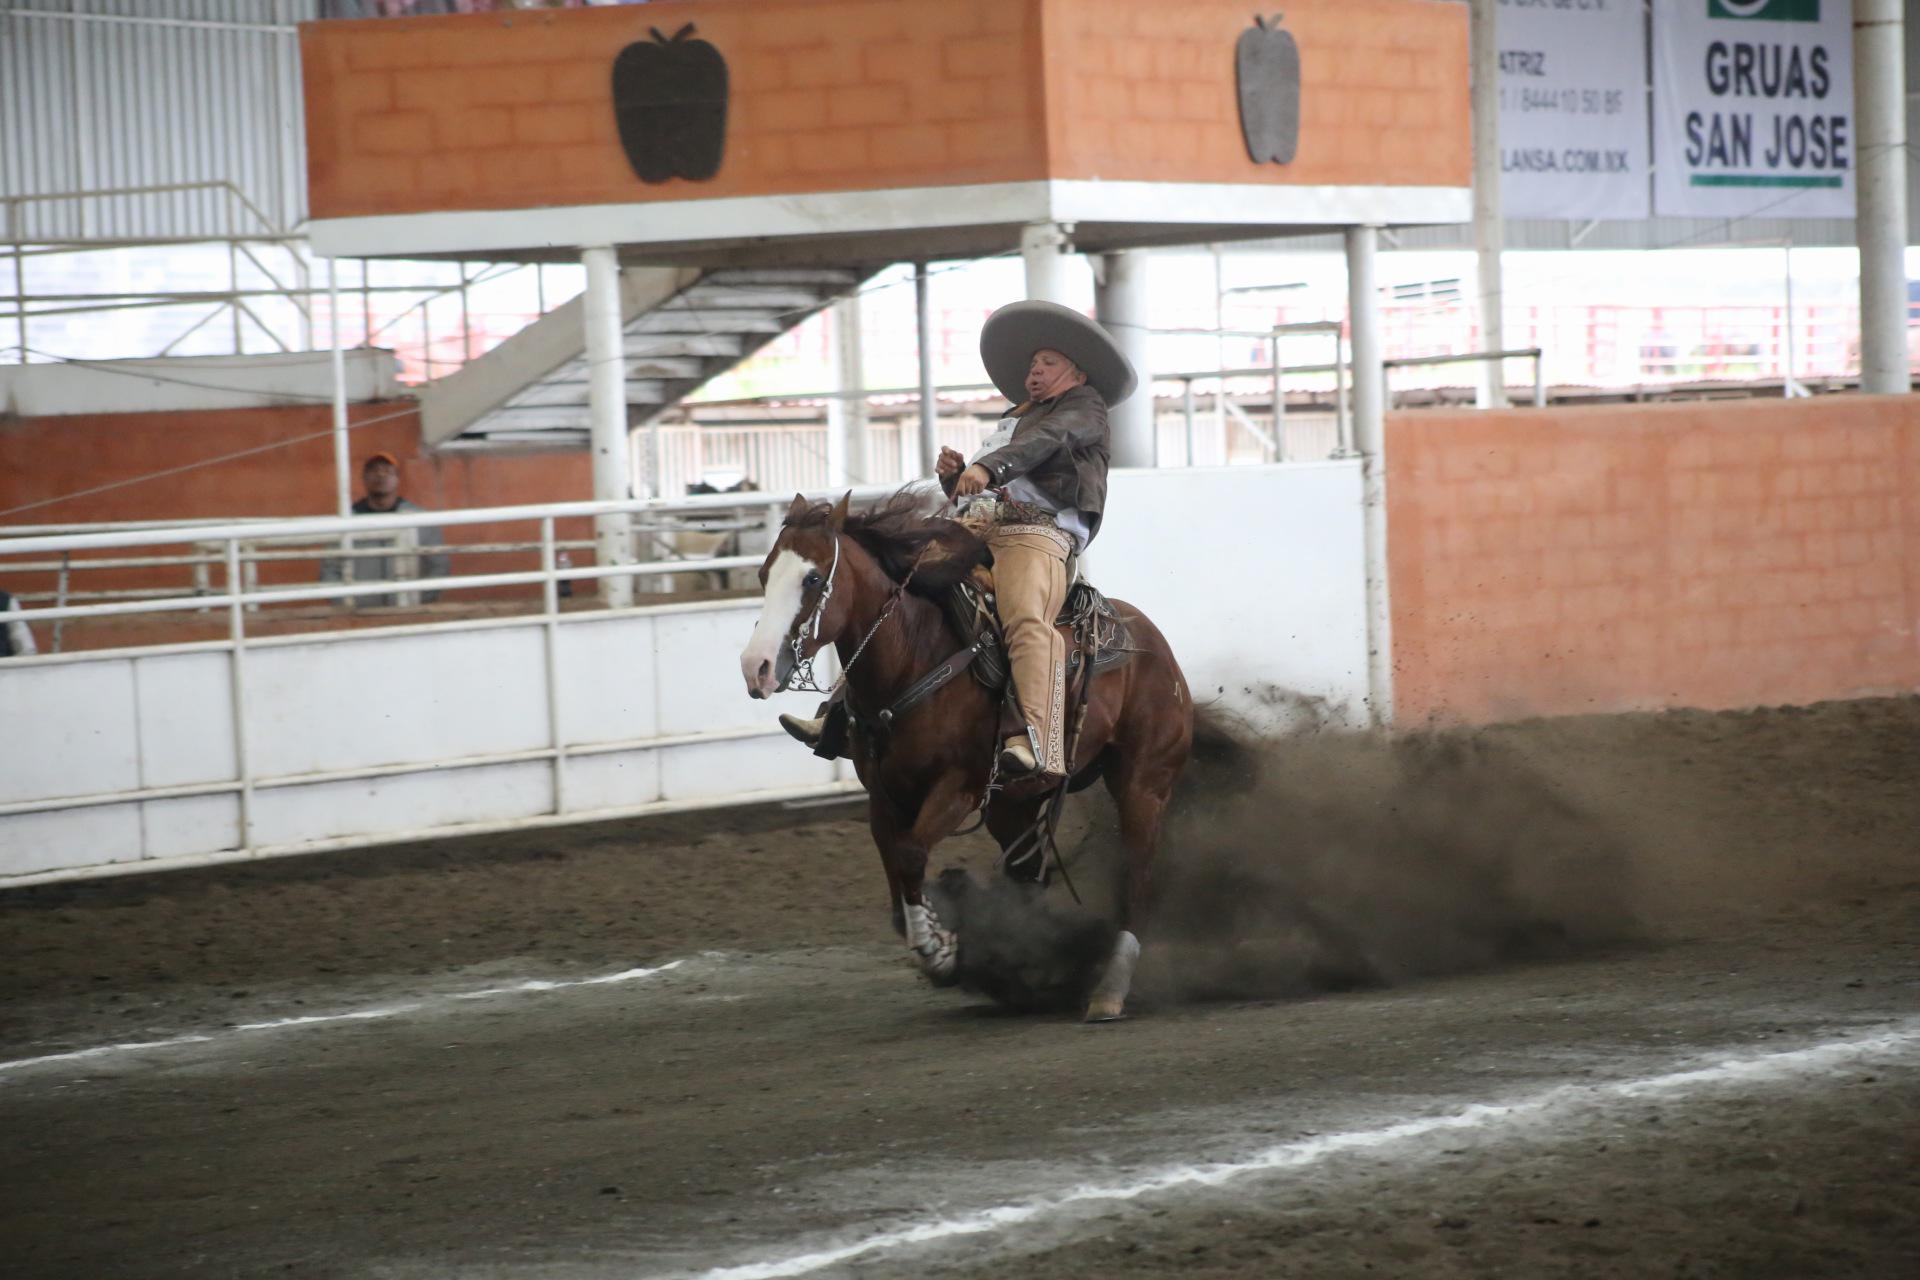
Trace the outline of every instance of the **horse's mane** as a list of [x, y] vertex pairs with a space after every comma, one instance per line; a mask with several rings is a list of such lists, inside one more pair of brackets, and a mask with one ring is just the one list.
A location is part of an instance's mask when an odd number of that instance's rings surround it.
[[[924, 489], [903, 488], [868, 510], [848, 515], [843, 531], [876, 559], [892, 581], [901, 582], [912, 572], [908, 590], [913, 594], [937, 599], [988, 559], [985, 541], [955, 520], [938, 515], [941, 505], [935, 495]], [[784, 522], [791, 527], [826, 526], [831, 509], [827, 504], [817, 504]]]

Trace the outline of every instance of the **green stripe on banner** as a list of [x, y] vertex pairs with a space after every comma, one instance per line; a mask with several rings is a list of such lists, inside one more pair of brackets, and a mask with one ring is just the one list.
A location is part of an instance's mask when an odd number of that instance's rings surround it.
[[1699, 174], [1691, 176], [1690, 185], [1697, 187], [1780, 188], [1839, 188], [1844, 184], [1841, 176], [1744, 175], [1722, 174]]
[[1818, 22], [1820, 17], [1820, 0], [1709, 0], [1708, 13], [1711, 18], [1742, 19], [1772, 21]]

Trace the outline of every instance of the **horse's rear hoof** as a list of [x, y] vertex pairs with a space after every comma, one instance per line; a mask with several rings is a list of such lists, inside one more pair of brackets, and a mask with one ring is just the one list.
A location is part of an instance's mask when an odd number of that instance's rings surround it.
[[1113, 951], [1102, 977], [1091, 992], [1083, 1021], [1090, 1023], [1115, 1021], [1123, 1018], [1126, 999], [1131, 986], [1133, 971], [1140, 952], [1140, 946], [1135, 934], [1121, 929], [1116, 938]]

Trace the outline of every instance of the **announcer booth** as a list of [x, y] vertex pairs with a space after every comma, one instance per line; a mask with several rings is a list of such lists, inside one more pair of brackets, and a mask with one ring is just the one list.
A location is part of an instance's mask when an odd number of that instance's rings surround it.
[[[629, 496], [621, 358], [622, 268], [839, 268], [1022, 253], [1029, 296], [1060, 298], [1063, 253], [1095, 254], [1098, 311], [1147, 376], [1145, 275], [1130, 250], [1344, 230], [1350, 267], [1353, 415], [1367, 509], [1368, 648], [1382, 667], [1369, 682], [1377, 719], [1387, 704], [1381, 353], [1373, 260], [1381, 228], [1471, 220], [1468, 7], [1438, 0], [1294, 0], [1282, 14], [1254, 15], [1238, 0], [693, 0], [581, 9], [317, 23], [302, 27], [313, 247], [321, 256], [582, 261], [596, 498]], [[1136, 396], [1114, 416], [1115, 464], [1152, 465], [1152, 397]], [[609, 564], [621, 559], [617, 518], [600, 535]]]

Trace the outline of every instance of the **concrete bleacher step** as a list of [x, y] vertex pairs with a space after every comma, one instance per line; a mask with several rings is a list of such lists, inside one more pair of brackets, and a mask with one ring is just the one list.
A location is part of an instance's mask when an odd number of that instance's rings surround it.
[[[533, 384], [516, 394], [511, 403], [494, 412], [499, 413], [525, 408], [543, 408], [560, 406], [579, 407], [584, 413], [588, 393], [587, 370], [583, 366]], [[626, 384], [628, 405], [662, 405], [666, 389], [666, 380], [628, 377]]]
[[[643, 268], [623, 270], [621, 284], [628, 419], [640, 426], [831, 303], [856, 291], [874, 269], [847, 269], [727, 269]], [[584, 446], [590, 426], [581, 299], [574, 299], [451, 375], [427, 385], [421, 393], [424, 434], [429, 445], [458, 444], [461, 448], [537, 444]]]
[[721, 357], [738, 360], [745, 348], [745, 340], [737, 335], [700, 332], [664, 332], [644, 334], [625, 334], [623, 340], [625, 353], [632, 359], [686, 357], [697, 361], [704, 357]]

